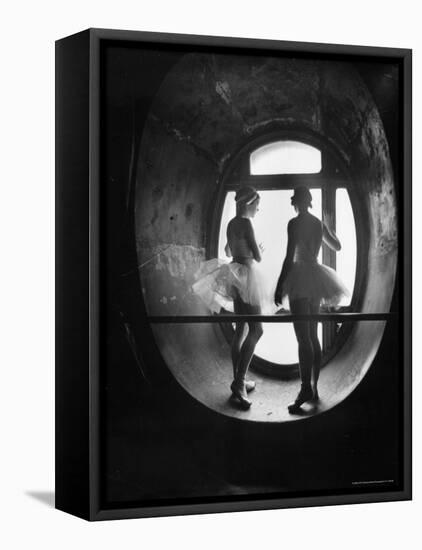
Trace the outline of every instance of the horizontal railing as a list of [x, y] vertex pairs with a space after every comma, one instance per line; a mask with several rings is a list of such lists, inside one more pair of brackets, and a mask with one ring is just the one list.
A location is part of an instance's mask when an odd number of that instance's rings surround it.
[[369, 321], [386, 321], [397, 316], [397, 313], [334, 313], [328, 313], [308, 314], [302, 314], [298, 315], [286, 313], [272, 315], [234, 314], [204, 315], [177, 315], [157, 316], [153, 315], [148, 317], [149, 323], [160, 324], [173, 323], [177, 324], [190, 323], [222, 323], [245, 322], [252, 321], [266, 323], [288, 323], [300, 321], [337, 322], [341, 323], [346, 322]]

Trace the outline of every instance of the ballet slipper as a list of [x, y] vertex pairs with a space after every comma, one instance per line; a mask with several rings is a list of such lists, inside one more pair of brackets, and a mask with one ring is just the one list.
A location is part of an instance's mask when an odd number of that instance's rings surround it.
[[306, 402], [313, 400], [314, 393], [310, 384], [306, 385], [302, 384], [301, 388], [298, 395], [295, 400], [293, 404], [288, 405], [288, 409], [289, 413], [294, 413], [300, 411], [300, 406]]
[[234, 380], [230, 386], [233, 396], [237, 398], [240, 403], [241, 407], [245, 410], [247, 410], [251, 407], [252, 403], [247, 397], [246, 385], [244, 381], [240, 383]]
[[245, 388], [247, 393], [251, 392], [256, 389], [256, 385], [255, 381], [251, 380], [245, 380]]

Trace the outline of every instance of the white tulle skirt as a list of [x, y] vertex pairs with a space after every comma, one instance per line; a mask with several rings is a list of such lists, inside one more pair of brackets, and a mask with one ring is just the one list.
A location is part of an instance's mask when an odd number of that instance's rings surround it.
[[339, 277], [334, 269], [316, 262], [306, 262], [298, 261], [293, 264], [286, 278], [283, 287], [283, 296], [289, 298], [289, 301], [306, 298], [315, 301], [319, 301], [321, 305], [333, 307], [338, 305], [342, 298], [350, 295], [348, 290]]
[[217, 259], [201, 262], [200, 268], [195, 275], [196, 282], [192, 286], [194, 292], [212, 312], [218, 313], [223, 308], [229, 312], [234, 312], [234, 299], [239, 296], [244, 303], [260, 308], [262, 313], [274, 313], [277, 309], [274, 303], [274, 294], [275, 284], [269, 281], [257, 262], [253, 261], [248, 265]]

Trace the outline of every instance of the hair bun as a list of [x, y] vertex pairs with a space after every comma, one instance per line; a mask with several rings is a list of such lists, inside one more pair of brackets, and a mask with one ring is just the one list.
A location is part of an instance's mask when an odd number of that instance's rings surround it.
[[259, 197], [259, 195], [256, 190], [256, 189], [251, 186], [244, 186], [239, 189], [236, 193], [235, 197], [235, 201], [238, 203], [244, 203], [248, 204], [252, 203], [255, 199]]
[[292, 203], [296, 203], [297, 204], [299, 202], [306, 203], [310, 204], [312, 201], [312, 197], [311, 193], [307, 187], [305, 186], [299, 186], [294, 189], [294, 193], [292, 197], [291, 196]]

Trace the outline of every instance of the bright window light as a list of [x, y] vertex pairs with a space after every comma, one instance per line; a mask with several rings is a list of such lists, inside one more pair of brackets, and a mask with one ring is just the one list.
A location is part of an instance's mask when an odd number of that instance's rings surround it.
[[252, 152], [250, 156], [250, 171], [251, 175], [300, 174], [319, 173], [321, 170], [321, 151], [307, 144], [300, 142], [286, 140], [270, 143], [259, 148]]
[[350, 305], [351, 297], [353, 292], [356, 272], [356, 231], [355, 222], [349, 195], [346, 189], [336, 189], [336, 233], [343, 248], [336, 254], [336, 270], [339, 276], [350, 292], [350, 297], [342, 300], [340, 306], [346, 306]]
[[[287, 222], [297, 214], [289, 202], [294, 190], [270, 190], [260, 192], [259, 210], [252, 222], [254, 227], [257, 242], [263, 244], [265, 250], [263, 254], [261, 265], [267, 275], [270, 287], [275, 288], [276, 284], [286, 252], [287, 242]], [[281, 364], [298, 363], [297, 343], [292, 323], [265, 323], [263, 336], [258, 343], [255, 354], [271, 362]], [[219, 258], [227, 260], [224, 250], [226, 239], [227, 223], [236, 215], [234, 192], [229, 192], [226, 196], [221, 222], [219, 240]], [[321, 190], [312, 189], [313, 203], [312, 213], [321, 219]], [[321, 324], [318, 328], [320, 340], [322, 336]], [[321, 252], [318, 260], [321, 261]]]

